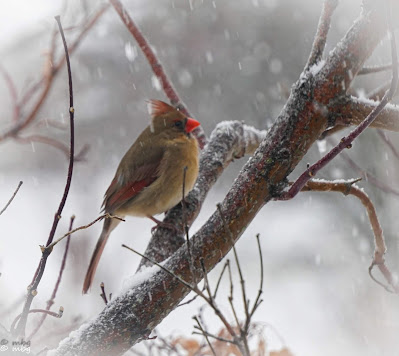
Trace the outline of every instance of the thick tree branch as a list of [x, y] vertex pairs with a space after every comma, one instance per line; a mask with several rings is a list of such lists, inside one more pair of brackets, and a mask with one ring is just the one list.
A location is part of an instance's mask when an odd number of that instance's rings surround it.
[[[352, 97], [347, 96], [340, 99], [338, 104], [333, 107], [331, 114], [334, 118], [335, 124], [339, 125], [350, 126], [359, 125], [378, 105], [380, 102], [366, 99], [361, 99], [351, 96]], [[387, 104], [375, 120], [370, 125], [370, 127], [375, 128], [382, 129], [390, 131], [399, 132], [399, 108], [395, 105]]]

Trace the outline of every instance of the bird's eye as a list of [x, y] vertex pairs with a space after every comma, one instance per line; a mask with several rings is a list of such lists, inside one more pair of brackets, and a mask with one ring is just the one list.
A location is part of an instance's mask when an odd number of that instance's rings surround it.
[[174, 124], [174, 126], [180, 129], [184, 128], [183, 127], [183, 122], [179, 120], [180, 121], [176, 121]]

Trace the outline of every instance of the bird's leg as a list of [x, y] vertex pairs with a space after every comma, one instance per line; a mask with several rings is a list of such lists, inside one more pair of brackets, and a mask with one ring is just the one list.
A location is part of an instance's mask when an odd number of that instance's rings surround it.
[[152, 228], [151, 230], [152, 234], [156, 228], [161, 227], [170, 229], [176, 232], [178, 232], [178, 228], [173, 224], [164, 222], [157, 219], [152, 216], [148, 216], [151, 220], [157, 224], [157, 225]]

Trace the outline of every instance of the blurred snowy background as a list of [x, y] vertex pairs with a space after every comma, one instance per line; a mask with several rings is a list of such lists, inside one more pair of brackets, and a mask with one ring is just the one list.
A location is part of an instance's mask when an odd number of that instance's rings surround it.
[[[256, 315], [255, 320], [272, 326], [296, 356], [337, 355], [392, 355], [397, 346], [399, 327], [399, 298], [385, 291], [370, 279], [367, 271], [373, 251], [373, 239], [364, 208], [353, 198], [331, 193], [303, 193], [292, 201], [267, 204], [236, 245], [243, 264], [250, 297], [255, 297], [258, 288], [259, 268], [255, 235], [260, 232], [265, 266], [264, 300]], [[265, 0], [239, 1], [180, 0], [152, 1], [125, 0], [125, 5], [155, 49], [187, 107], [209, 135], [217, 123], [226, 120], [242, 120], [261, 129], [269, 127], [284, 105], [286, 93], [299, 76], [307, 59], [321, 10], [321, 0]], [[145, 98], [165, 99], [146, 61], [114, 10], [110, 8], [89, 33], [71, 59], [74, 83], [77, 151], [85, 144], [91, 145], [85, 161], [76, 164], [71, 189], [57, 236], [66, 232], [71, 214], [76, 214], [75, 226], [86, 224], [98, 216], [103, 195], [123, 154], [148, 122]], [[0, 143], [0, 208], [6, 203], [20, 180], [25, 182], [12, 205], [0, 218], [0, 323], [8, 328], [23, 305], [14, 305], [24, 294], [40, 259], [39, 244], [45, 244], [65, 183], [68, 162], [62, 153], [50, 146], [38, 143], [22, 144], [7, 140]], [[69, 0], [67, 12], [62, 12], [62, 2], [58, 0], [14, 0], [0, 3], [0, 60], [15, 82], [20, 96], [29, 83], [41, 77], [52, 31], [55, 25], [54, 16], [60, 14], [64, 27], [75, 25], [99, 6], [97, 1]], [[86, 297], [81, 294], [83, 277], [101, 226], [98, 224], [73, 236], [65, 273], [54, 307], [65, 306], [63, 319], [48, 319], [32, 345], [47, 344], [46, 334], [55, 330], [61, 334], [69, 326], [93, 317], [104, 307], [97, 287]], [[119, 246], [124, 243], [144, 252], [153, 224], [149, 219], [130, 218], [115, 231], [106, 248], [94, 284], [105, 283], [107, 291], [117, 293], [126, 278], [136, 270], [139, 259]], [[349, 153], [358, 165], [393, 187], [398, 179], [398, 163], [375, 132], [371, 130], [361, 136]], [[379, 190], [366, 181], [361, 183], [375, 204], [385, 232], [388, 248], [387, 262], [394, 272], [398, 270], [398, 196]], [[68, 124], [68, 87], [65, 67], [57, 76], [53, 87], [37, 118]], [[191, 233], [203, 223], [222, 199], [246, 158], [233, 162], [211, 192]], [[165, 336], [171, 334], [191, 336], [192, 317], [203, 302], [198, 301], [173, 312], [157, 329]], [[360, 12], [360, 0], [341, 2], [333, 18], [327, 51], [342, 37]], [[51, 255], [33, 307], [41, 309], [49, 298], [57, 277], [63, 249], [61, 243]], [[0, 133], [11, 125], [12, 105], [6, 82], [0, 78]], [[325, 178], [353, 178], [359, 175], [339, 157], [319, 175]], [[356, 80], [356, 87], [365, 93], [383, 83], [390, 74], [382, 74]], [[68, 131], [44, 126], [24, 133], [40, 133], [68, 143]], [[327, 147], [322, 143], [313, 148], [291, 177], [296, 177], [307, 164], [319, 159]], [[368, 63], [388, 64], [390, 56], [384, 41]], [[281, 347], [281, 340], [272, 329], [266, 328], [266, 338], [271, 348]], [[222, 326], [209, 310], [206, 314], [210, 331], [216, 331]], [[222, 308], [232, 318], [225, 295], [221, 295]], [[211, 273], [211, 283], [215, 283], [220, 267]], [[392, 142], [397, 145], [397, 136], [390, 134]], [[237, 304], [241, 304], [237, 282]], [[37, 324], [32, 316], [29, 328]], [[57, 37], [59, 53], [62, 41]]]

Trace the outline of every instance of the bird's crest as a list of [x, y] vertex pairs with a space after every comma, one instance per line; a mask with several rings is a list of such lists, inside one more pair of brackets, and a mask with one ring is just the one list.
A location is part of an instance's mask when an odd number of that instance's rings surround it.
[[172, 112], [176, 110], [175, 108], [169, 105], [162, 101], [152, 99], [147, 101], [147, 107], [148, 111], [152, 118]]

